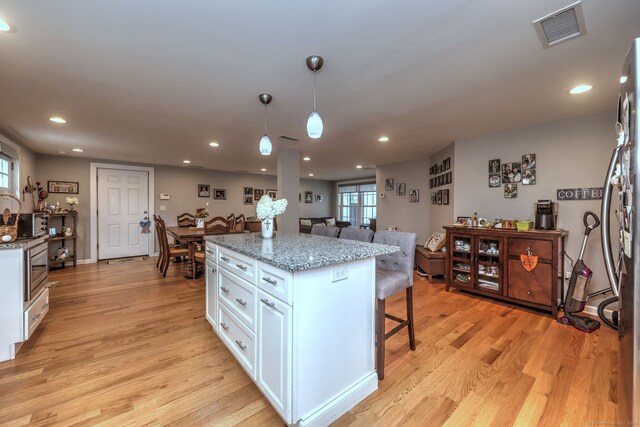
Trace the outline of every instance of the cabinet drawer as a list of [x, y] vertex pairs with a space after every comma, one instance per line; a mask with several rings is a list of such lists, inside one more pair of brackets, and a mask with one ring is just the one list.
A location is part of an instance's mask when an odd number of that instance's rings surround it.
[[243, 280], [236, 277], [224, 269], [220, 269], [218, 279], [219, 298], [227, 305], [228, 309], [242, 321], [248, 327], [255, 332], [256, 306], [256, 289], [254, 285], [248, 283]]
[[224, 267], [251, 283], [255, 283], [256, 271], [256, 261], [240, 254], [219, 247], [217, 253], [218, 265]]
[[205, 246], [205, 256], [207, 261], [210, 261], [214, 263], [217, 263], [217, 249], [218, 249], [217, 245], [213, 244], [214, 243], [207, 242]]
[[531, 254], [539, 257], [539, 261], [546, 261], [550, 262], [552, 260], [553, 252], [553, 246], [551, 241], [547, 240], [540, 240], [521, 238], [509, 238], [509, 255], [518, 257], [519, 258], [521, 254], [527, 254], [527, 248], [530, 248], [534, 252]]
[[524, 269], [520, 260], [510, 259], [508, 262], [508, 296], [514, 298], [547, 306], [555, 305], [555, 299], [552, 295], [552, 285], [553, 275], [552, 266], [548, 264], [539, 263], [533, 271], [529, 272]]
[[24, 340], [26, 341], [30, 337], [49, 310], [49, 289], [45, 288], [33, 302], [24, 312]]
[[243, 325], [223, 304], [219, 304], [218, 309], [219, 329], [218, 327], [219, 335], [222, 340], [253, 380], [255, 380], [256, 340], [255, 334]]
[[271, 295], [291, 305], [292, 300], [291, 291], [292, 273], [287, 272], [263, 263], [258, 263], [258, 279], [257, 284], [259, 288]]

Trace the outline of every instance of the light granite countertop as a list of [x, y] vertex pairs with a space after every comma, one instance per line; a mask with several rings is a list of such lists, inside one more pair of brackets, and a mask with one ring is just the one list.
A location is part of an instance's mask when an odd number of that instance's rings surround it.
[[370, 243], [305, 234], [276, 232], [272, 239], [265, 239], [258, 233], [205, 236], [204, 240], [287, 271], [294, 272], [342, 263], [398, 252], [401, 248], [394, 246]]
[[43, 242], [48, 238], [45, 236], [43, 237], [32, 238], [24, 239], [17, 239], [16, 241], [8, 243], [4, 243], [0, 242], [0, 250], [7, 249], [23, 249], [21, 250], [27, 249], [41, 242]]

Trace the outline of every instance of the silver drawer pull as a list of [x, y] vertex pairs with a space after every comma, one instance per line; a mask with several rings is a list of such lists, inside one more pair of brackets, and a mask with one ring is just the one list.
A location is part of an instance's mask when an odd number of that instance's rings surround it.
[[221, 286], [221, 290], [226, 293], [229, 293], [229, 289], [223, 286]]
[[36, 315], [32, 318], [32, 322], [34, 322], [38, 320], [41, 316], [41, 313]]
[[49, 303], [45, 303], [47, 304], [44, 304], [42, 308], [43, 310], [49, 307]]
[[247, 304], [248, 303], [240, 298], [236, 298], [236, 301], [243, 306], [246, 306]]
[[247, 270], [247, 266], [245, 266], [241, 264], [236, 264], [236, 268], [237, 267], [242, 270], [245, 271]]
[[240, 347], [240, 349], [244, 351], [245, 349], [246, 351], [247, 346], [243, 344], [241, 340], [235, 340], [236, 344]]
[[212, 267], [211, 269], [210, 267], [210, 269], [212, 273], [216, 273], [216, 269]]
[[229, 262], [229, 258], [222, 256], [221, 259], [222, 260], [226, 262]]
[[268, 306], [273, 308], [275, 305], [275, 303], [273, 302], [271, 302], [267, 299], [263, 298], [262, 300], [261, 298], [261, 302], [262, 302]]
[[213, 251], [209, 249], [207, 249], [206, 252], [211, 255], [214, 255], [214, 251]]
[[226, 331], [230, 330], [229, 329], [229, 327], [226, 323], [222, 322], [221, 321], [220, 326]]
[[262, 280], [273, 285], [277, 285], [277, 280], [269, 278], [270, 277], [263, 277]]

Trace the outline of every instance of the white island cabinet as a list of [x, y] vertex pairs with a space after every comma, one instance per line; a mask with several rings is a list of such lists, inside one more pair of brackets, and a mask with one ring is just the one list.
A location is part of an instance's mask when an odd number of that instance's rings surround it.
[[26, 269], [25, 253], [30, 249], [45, 242], [45, 238], [35, 238], [9, 243], [0, 243], [0, 361], [15, 359], [16, 355], [24, 341], [28, 340], [49, 311], [49, 289], [45, 287], [32, 297], [30, 301], [26, 301], [25, 293]]
[[377, 376], [375, 370], [375, 256], [398, 251], [397, 247], [306, 235], [279, 233], [272, 239], [264, 239], [257, 234], [215, 236], [206, 238], [206, 316], [217, 334], [288, 425], [328, 425], [377, 389]]

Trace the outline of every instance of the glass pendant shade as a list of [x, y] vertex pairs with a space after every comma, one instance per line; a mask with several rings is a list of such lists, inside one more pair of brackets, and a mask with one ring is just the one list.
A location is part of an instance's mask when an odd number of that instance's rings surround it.
[[314, 110], [309, 117], [307, 123], [307, 132], [309, 137], [313, 139], [317, 139], [321, 137], [323, 132], [323, 123], [321, 118], [319, 114]]
[[261, 155], [265, 155], [266, 156], [271, 154], [272, 150], [272, 143], [269, 137], [265, 134], [261, 139], [259, 145], [259, 150]]

